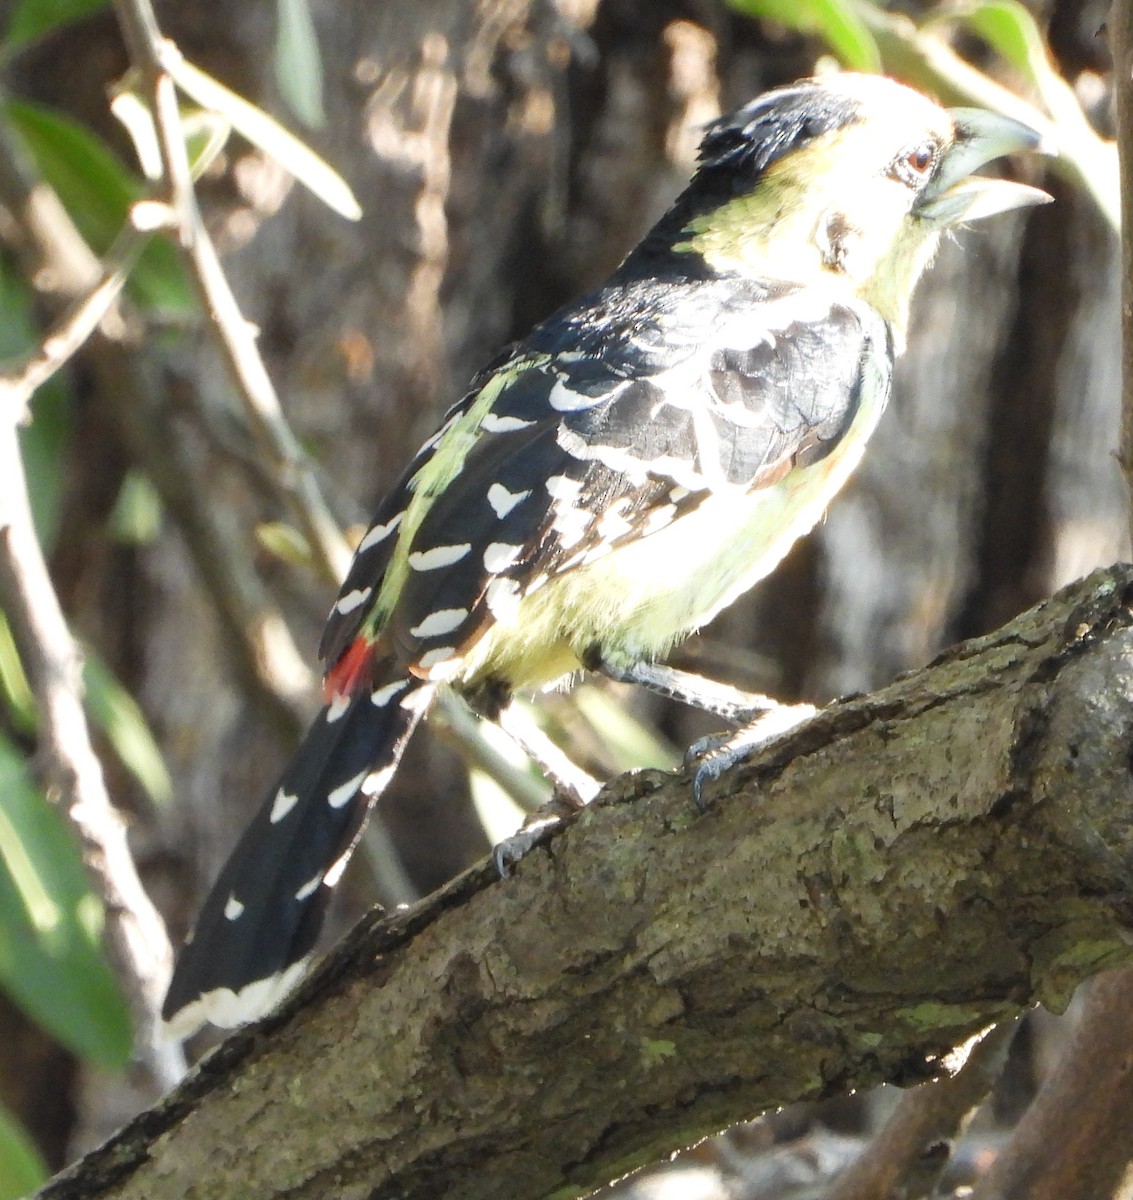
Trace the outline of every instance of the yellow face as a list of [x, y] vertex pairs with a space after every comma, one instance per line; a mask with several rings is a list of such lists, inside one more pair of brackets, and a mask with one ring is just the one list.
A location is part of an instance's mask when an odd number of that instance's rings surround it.
[[854, 101], [861, 119], [813, 139], [775, 162], [762, 174], [753, 190], [690, 222], [687, 240], [676, 248], [697, 251], [715, 269], [807, 284], [825, 284], [852, 290], [879, 310], [899, 331], [903, 326], [912, 286], [930, 260], [938, 240], [941, 225], [919, 218], [914, 207], [956, 134], [949, 113], [917, 92], [879, 76], [836, 75], [829, 83]]

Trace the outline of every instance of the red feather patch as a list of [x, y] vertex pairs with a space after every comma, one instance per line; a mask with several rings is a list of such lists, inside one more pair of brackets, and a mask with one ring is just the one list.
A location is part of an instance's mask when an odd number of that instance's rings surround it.
[[324, 696], [327, 704], [339, 697], [351, 695], [373, 686], [373, 669], [376, 645], [364, 636], [360, 636], [351, 643], [324, 677]]

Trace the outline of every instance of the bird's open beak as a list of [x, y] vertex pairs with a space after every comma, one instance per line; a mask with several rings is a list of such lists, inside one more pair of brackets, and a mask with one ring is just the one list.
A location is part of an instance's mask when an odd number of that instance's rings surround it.
[[1025, 124], [997, 113], [977, 109], [958, 108], [950, 110], [956, 133], [955, 139], [944, 155], [931, 182], [915, 205], [916, 215], [942, 228], [1012, 210], [1051, 202], [1053, 198], [1043, 190], [1015, 182], [974, 176], [973, 172], [990, 161], [1014, 152], [1031, 151], [1053, 155], [1055, 151], [1040, 134]]

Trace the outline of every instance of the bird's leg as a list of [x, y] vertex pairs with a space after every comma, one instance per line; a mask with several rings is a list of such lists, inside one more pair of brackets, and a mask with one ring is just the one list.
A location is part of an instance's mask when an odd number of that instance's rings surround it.
[[715, 779], [758, 747], [814, 716], [818, 710], [810, 704], [787, 705], [761, 694], [752, 693], [663, 664], [644, 662], [614, 665], [595, 655], [586, 665], [618, 681], [638, 684], [655, 693], [724, 718], [741, 727], [728, 736], [713, 735], [694, 742], [687, 751], [685, 762], [696, 765], [693, 783], [695, 803], [703, 808], [702, 790], [705, 784]]
[[572, 762], [564, 752], [542, 731], [523, 707], [512, 702], [499, 711], [496, 718], [498, 724], [544, 772], [555, 788], [554, 796], [546, 805], [530, 815], [516, 833], [500, 842], [493, 851], [493, 860], [501, 876], [509, 875], [516, 863], [538, 845], [549, 832], [562, 824], [565, 816], [583, 807], [593, 799], [600, 787], [599, 782]]
[[507, 876], [515, 864], [540, 842], [549, 831], [562, 823], [564, 815], [584, 807], [598, 792], [600, 783], [576, 765], [538, 726], [524, 707], [514, 702], [509, 690], [489, 683], [464, 697], [469, 706], [480, 716], [496, 723], [544, 773], [555, 789], [552, 799], [528, 816], [521, 829], [498, 844], [493, 851], [493, 859], [501, 876]]
[[499, 711], [495, 718], [497, 723], [543, 771], [555, 788], [556, 797], [572, 809], [582, 808], [592, 800], [600, 788], [600, 783], [574, 763], [539, 727], [525, 708], [513, 701]]
[[765, 695], [747, 692], [729, 685], [666, 665], [645, 661], [615, 665], [597, 655], [591, 657], [586, 664], [589, 669], [599, 671], [615, 681], [637, 684], [661, 696], [713, 714], [737, 725], [753, 720], [766, 713], [788, 707]]

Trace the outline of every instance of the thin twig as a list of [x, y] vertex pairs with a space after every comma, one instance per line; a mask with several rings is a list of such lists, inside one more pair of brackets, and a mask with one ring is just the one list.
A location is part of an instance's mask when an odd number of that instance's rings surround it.
[[321, 573], [335, 585], [346, 575], [351, 554], [338, 526], [325, 503], [310, 464], [283, 415], [276, 392], [259, 353], [255, 331], [241, 313], [202, 218], [194, 192], [173, 82], [165, 66], [179, 51], [162, 37], [149, 0], [115, 0], [115, 10], [134, 64], [138, 69], [151, 105], [171, 207], [177, 219], [177, 235], [192, 267], [191, 273], [229, 369], [244, 402], [252, 430], [276, 468], [277, 486], [306, 537]]
[[903, 1094], [883, 1128], [852, 1164], [839, 1175], [826, 1192], [823, 1200], [884, 1200], [897, 1195], [919, 1196], [935, 1194], [934, 1185], [950, 1159], [950, 1146], [967, 1114], [986, 1096], [1000, 1074], [1018, 1022], [1008, 1021], [989, 1030], [972, 1048], [962, 1067], [953, 1076], [921, 1085]]
[[136, 1054], [160, 1088], [170, 1087], [185, 1071], [180, 1049], [161, 1037], [159, 1012], [172, 964], [172, 949], [162, 921], [139, 880], [127, 842], [125, 823], [110, 801], [100, 764], [94, 752], [82, 703], [81, 658], [61, 610], [33, 526], [14, 420], [0, 421], [0, 594], [38, 707], [41, 766], [49, 797], [64, 807], [81, 836], [84, 859], [107, 908], [107, 944], [124, 987], [137, 1031]]
[[972, 1189], [973, 1200], [1000, 1200], [1004, 1197], [1025, 1196], [1030, 1200], [1105, 1200], [1129, 1193], [1121, 1188], [1133, 1160], [1133, 1073], [1130, 1069], [1130, 1047], [1133, 1043], [1133, 968], [1103, 973], [1091, 982], [1080, 1017], [1057, 1066], [1013, 1131], [1008, 1144]]
[[32, 351], [20, 363], [10, 365], [0, 376], [0, 408], [7, 409], [5, 419], [25, 420], [32, 395], [73, 357], [103, 320], [113, 305], [150, 237], [127, 225], [115, 239], [103, 262], [101, 276], [91, 290], [73, 304]]

